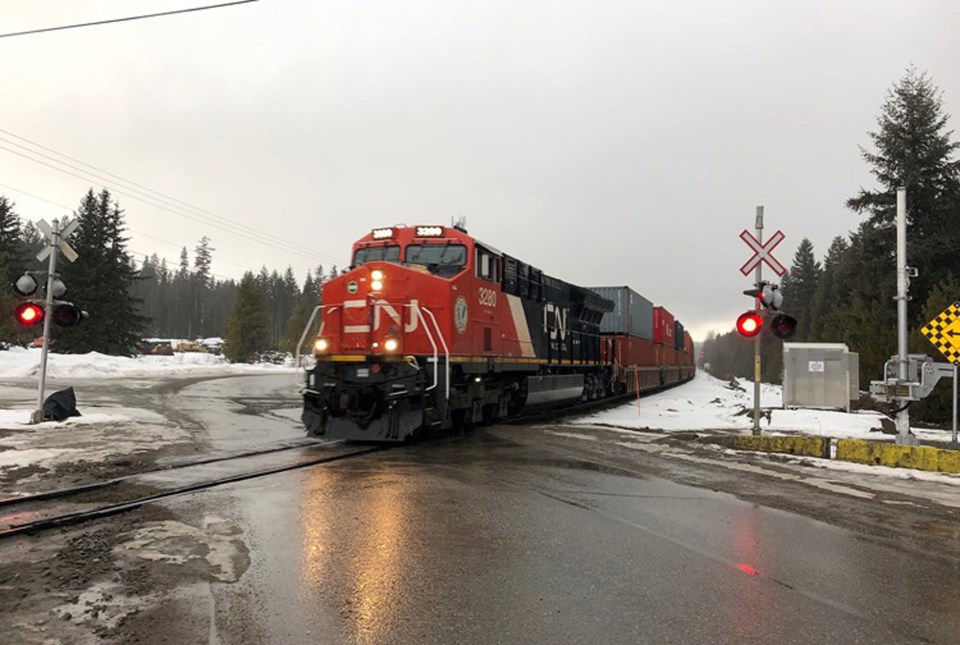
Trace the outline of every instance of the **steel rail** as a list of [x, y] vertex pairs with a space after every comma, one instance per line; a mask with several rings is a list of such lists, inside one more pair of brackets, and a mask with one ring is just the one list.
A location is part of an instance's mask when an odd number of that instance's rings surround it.
[[112, 478], [81, 485], [20, 496], [0, 499], [0, 508], [12, 506], [19, 504], [67, 497], [108, 487], [139, 477], [173, 470], [257, 456], [318, 445], [329, 445], [337, 442], [308, 440], [295, 444], [289, 444], [277, 447], [191, 461], [175, 463]]
[[385, 450], [388, 446], [376, 446], [341, 454], [313, 459], [297, 463], [224, 477], [186, 485], [131, 500], [89, 510], [61, 515], [23, 524], [13, 525], [0, 531], [0, 540], [26, 534], [30, 534], [111, 516], [137, 509], [145, 504], [194, 492], [229, 484], [346, 459]]

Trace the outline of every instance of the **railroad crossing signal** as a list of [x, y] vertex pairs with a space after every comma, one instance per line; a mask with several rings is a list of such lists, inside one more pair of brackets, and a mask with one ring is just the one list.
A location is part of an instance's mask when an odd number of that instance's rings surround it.
[[773, 249], [777, 246], [785, 239], [785, 235], [778, 229], [767, 242], [762, 243], [747, 230], [745, 228], [739, 236], [754, 252], [750, 259], [740, 268], [741, 273], [746, 276], [756, 269], [761, 262], [766, 262], [777, 275], [782, 277], [786, 273], [786, 269], [772, 254]]
[[953, 364], [960, 366], [960, 302], [955, 302], [948, 307], [921, 329], [921, 333]]
[[[42, 219], [37, 222], [37, 227], [42, 231], [49, 242], [56, 243], [56, 245], [67, 260], [73, 262], [79, 257], [75, 251], [65, 240], [75, 231], [79, 224], [79, 220], [75, 219], [71, 221], [65, 218], [62, 228], [56, 234], [56, 239], [54, 236], [54, 230]], [[42, 261], [48, 257], [52, 251], [53, 243], [44, 247], [36, 256], [39, 261]]]
[[[58, 326], [69, 327], [79, 324], [86, 315], [80, 308], [68, 302], [56, 301], [66, 290], [65, 286], [58, 280], [56, 270], [58, 257], [61, 253], [69, 262], [74, 262], [79, 256], [65, 240], [78, 228], [79, 220], [64, 218], [62, 224], [55, 218], [52, 227], [43, 220], [38, 221], [37, 226], [45, 234], [47, 245], [36, 255], [39, 261], [48, 260], [47, 279], [44, 301], [30, 301], [17, 308], [16, 317], [21, 324], [32, 325], [43, 321], [43, 339], [40, 363], [37, 405], [30, 418], [30, 423], [38, 423], [44, 420], [43, 404], [46, 376], [47, 358], [50, 339], [50, 325], [55, 322]], [[22, 295], [32, 294], [38, 286], [33, 276], [28, 273], [21, 277], [14, 286], [15, 290]], [[43, 309], [39, 306], [41, 302], [45, 305]]]

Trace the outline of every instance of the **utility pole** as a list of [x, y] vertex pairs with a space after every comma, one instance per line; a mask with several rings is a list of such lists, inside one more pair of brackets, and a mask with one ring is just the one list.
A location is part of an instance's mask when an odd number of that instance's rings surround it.
[[[754, 402], [752, 435], [761, 435], [760, 424], [761, 343], [761, 335], [757, 334], [754, 338]], [[755, 224], [757, 241], [763, 246], [763, 221], [764, 207], [761, 205], [756, 207], [756, 220]], [[758, 262], [755, 271], [755, 284], [758, 289], [762, 289], [762, 262]], [[761, 297], [759, 293], [755, 299], [755, 310], [759, 315], [762, 310]]]
[[[900, 386], [907, 383], [909, 379], [908, 370], [909, 364], [907, 344], [907, 332], [908, 272], [906, 246], [906, 188], [898, 188], [897, 193], [897, 288], [898, 340], [898, 381]], [[918, 445], [919, 441], [910, 432], [909, 407], [910, 399], [900, 400], [901, 407], [897, 413], [896, 422], [898, 433], [896, 443], [902, 445]]]

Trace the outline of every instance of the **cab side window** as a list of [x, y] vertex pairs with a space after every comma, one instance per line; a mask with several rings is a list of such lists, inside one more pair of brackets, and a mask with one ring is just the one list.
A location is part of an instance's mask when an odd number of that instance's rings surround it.
[[500, 257], [497, 255], [477, 245], [476, 250], [476, 274], [478, 278], [496, 282], [500, 282]]

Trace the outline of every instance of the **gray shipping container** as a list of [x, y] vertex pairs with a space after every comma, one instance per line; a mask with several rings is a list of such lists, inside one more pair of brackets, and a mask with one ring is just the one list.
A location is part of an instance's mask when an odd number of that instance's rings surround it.
[[647, 340], [653, 340], [653, 303], [625, 285], [616, 287], [588, 287], [593, 291], [614, 303], [614, 310], [604, 314], [600, 327], [601, 333], [625, 334]]

